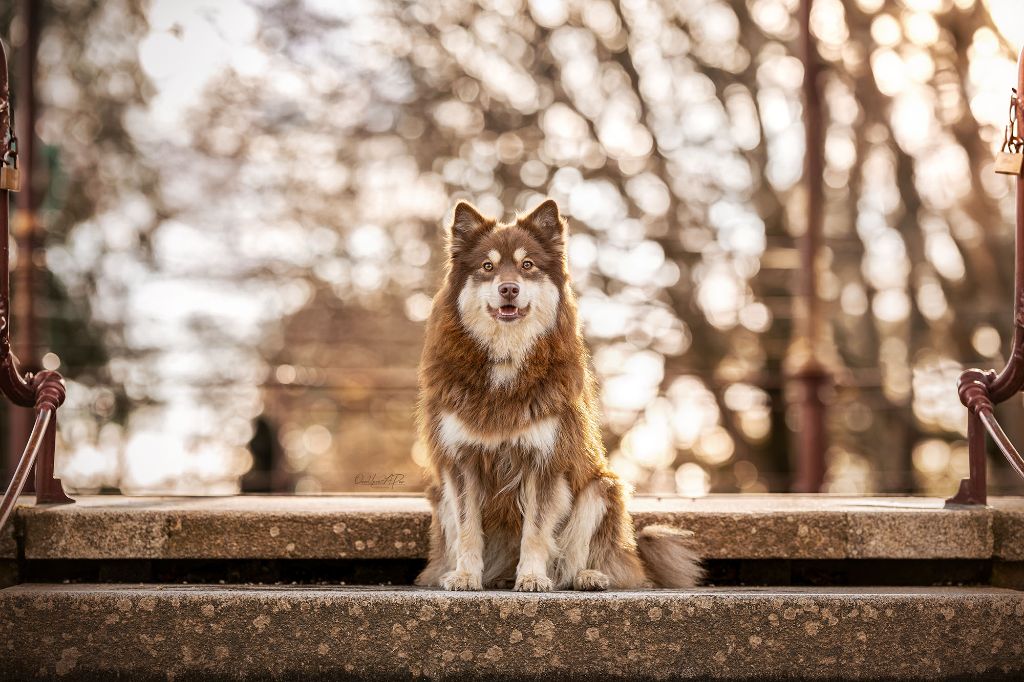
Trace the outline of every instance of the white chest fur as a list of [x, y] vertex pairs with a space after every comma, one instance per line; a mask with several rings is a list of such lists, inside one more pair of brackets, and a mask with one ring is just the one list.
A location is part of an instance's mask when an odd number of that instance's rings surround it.
[[445, 413], [439, 421], [437, 429], [438, 439], [441, 445], [456, 456], [463, 447], [479, 447], [489, 450], [496, 450], [502, 447], [517, 446], [534, 452], [540, 459], [545, 460], [550, 457], [554, 449], [559, 429], [559, 420], [555, 417], [549, 417], [535, 421], [528, 427], [510, 436], [499, 436], [482, 434], [470, 428], [463, 420], [453, 413]]

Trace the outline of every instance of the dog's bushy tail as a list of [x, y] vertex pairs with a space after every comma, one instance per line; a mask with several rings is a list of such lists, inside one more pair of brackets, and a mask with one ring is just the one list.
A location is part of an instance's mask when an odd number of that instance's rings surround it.
[[649, 577], [658, 587], [669, 588], [690, 588], [700, 583], [704, 576], [704, 571], [694, 547], [693, 533], [665, 525], [650, 525], [645, 527], [638, 533], [637, 540], [638, 550]]

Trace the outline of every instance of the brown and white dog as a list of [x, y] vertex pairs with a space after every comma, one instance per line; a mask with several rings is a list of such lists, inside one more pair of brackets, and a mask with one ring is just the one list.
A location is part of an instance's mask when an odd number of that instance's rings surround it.
[[654, 525], [641, 530], [638, 543], [626, 505], [625, 487], [608, 467], [601, 435], [596, 387], [578, 322], [575, 296], [570, 286], [566, 258], [567, 225], [554, 201], [547, 200], [530, 213], [506, 224], [484, 217], [467, 202], [456, 205], [450, 232], [446, 280], [433, 302], [419, 374], [421, 432], [429, 447], [431, 485], [427, 492], [433, 508], [429, 562], [416, 583], [452, 590], [473, 590], [510, 584], [520, 591], [694, 586], [703, 575], [686, 531]]

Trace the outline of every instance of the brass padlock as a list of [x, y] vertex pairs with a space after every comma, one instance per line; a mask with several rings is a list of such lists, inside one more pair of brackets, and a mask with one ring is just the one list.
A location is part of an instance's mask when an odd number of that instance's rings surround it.
[[19, 169], [14, 166], [4, 165], [0, 167], [0, 190], [6, 190], [15, 192], [20, 191], [21, 181], [21, 174]]
[[1024, 153], [1016, 152], [1001, 151], [996, 155], [994, 169], [996, 173], [1020, 176], [1024, 167]]
[[1016, 90], [1011, 88], [1008, 121], [1004, 129], [1004, 138], [1000, 150], [995, 158], [994, 169], [997, 173], [1020, 176], [1024, 167], [1024, 141], [1019, 135], [1018, 124], [1018, 109], [1021, 104]]

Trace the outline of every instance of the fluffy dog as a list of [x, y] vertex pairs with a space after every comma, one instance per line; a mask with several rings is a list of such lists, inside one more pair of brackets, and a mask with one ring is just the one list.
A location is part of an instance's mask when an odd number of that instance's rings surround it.
[[432, 515], [430, 559], [416, 583], [452, 590], [475, 590], [512, 584], [517, 591], [695, 586], [702, 574], [687, 532], [664, 526], [646, 526], [636, 538], [623, 484], [608, 467], [601, 435], [596, 386], [577, 318], [575, 295], [570, 287], [566, 257], [567, 225], [554, 201], [548, 199], [527, 215], [507, 224], [485, 217], [467, 202], [456, 205], [450, 232], [446, 278], [433, 302], [419, 374], [421, 433], [429, 447]]

